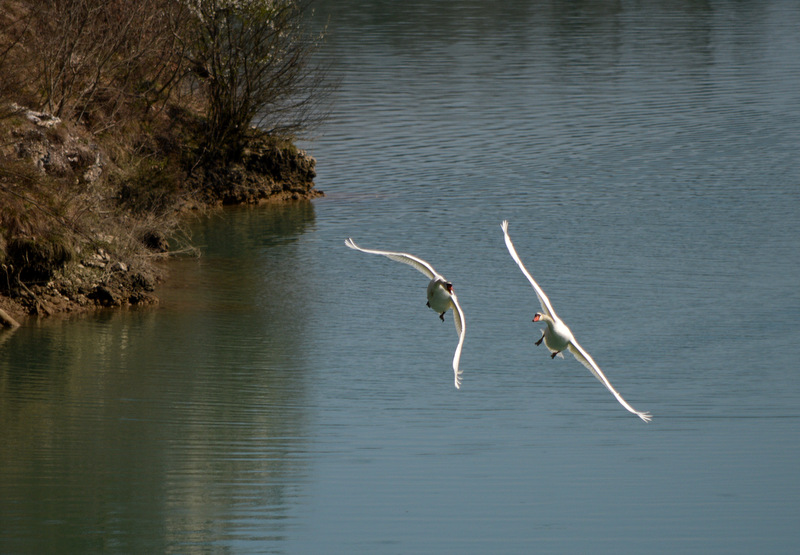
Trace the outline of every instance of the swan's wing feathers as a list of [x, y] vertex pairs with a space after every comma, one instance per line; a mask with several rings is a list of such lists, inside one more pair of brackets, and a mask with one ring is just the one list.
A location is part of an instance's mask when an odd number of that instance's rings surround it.
[[[441, 277], [430, 264], [423, 260], [407, 253], [366, 249], [360, 247], [354, 242], [352, 238], [345, 239], [345, 245], [352, 249], [367, 253], [385, 256], [393, 260], [412, 266], [424, 274], [430, 279]], [[453, 359], [454, 379], [456, 388], [460, 388], [461, 380], [461, 372], [459, 365], [465, 334], [465, 322], [464, 315], [456, 296], [452, 293], [451, 300], [456, 330], [459, 336], [459, 341]]]
[[399, 252], [386, 251], [367, 249], [362, 248], [355, 244], [352, 238], [345, 239], [345, 245], [351, 248], [362, 252], [381, 255], [385, 256], [393, 260], [407, 264], [413, 267], [431, 279], [438, 275], [432, 266], [427, 262], [410, 254]]
[[[568, 347], [570, 351], [575, 357], [580, 362], [591, 371], [594, 376], [606, 387], [627, 410], [636, 415], [646, 422], [650, 421], [652, 417], [649, 413], [637, 411], [616, 391], [597, 364], [592, 358], [573, 338]], [[510, 254], [520, 269], [527, 278], [533, 287], [538, 297], [544, 313], [554, 318], [557, 318], [550, 302], [548, 298], [535, 280], [526, 269], [519, 257], [508, 233], [508, 221], [503, 220], [502, 227], [505, 238], [505, 242]]]
[[457, 298], [454, 292], [451, 296], [453, 311], [453, 317], [456, 330], [459, 336], [459, 341], [453, 359], [453, 363], [455, 386], [456, 388], [460, 388], [462, 371], [459, 368], [459, 363], [466, 330], [464, 315]]
[[597, 364], [587, 352], [573, 339], [568, 348], [575, 358], [591, 371], [596, 378], [605, 386], [628, 411], [636, 415], [644, 421], [649, 422], [652, 418], [651, 413], [637, 411], [619, 394], [606, 377]]
[[533, 287], [539, 300], [541, 306], [544, 313], [551, 317], [555, 317], [555, 312], [547, 296], [535, 280], [527, 270], [519, 257], [508, 233], [508, 221], [504, 220], [502, 224], [505, 239], [505, 243], [511, 256]]
[[463, 312], [458, 301], [457, 297], [455, 293], [451, 293], [452, 306], [453, 308], [454, 322], [458, 336], [462, 336], [463, 335], [465, 323], [464, 318]]

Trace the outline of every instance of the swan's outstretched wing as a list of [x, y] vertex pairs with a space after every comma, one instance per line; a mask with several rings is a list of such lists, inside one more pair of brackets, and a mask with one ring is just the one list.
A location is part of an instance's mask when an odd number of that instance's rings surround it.
[[459, 363], [463, 344], [465, 336], [465, 322], [464, 315], [455, 293], [451, 293], [451, 298], [453, 310], [453, 317], [456, 329], [459, 336], [459, 341], [453, 359], [453, 363], [455, 386], [456, 388], [460, 388], [461, 378], [461, 370], [459, 370]]
[[629, 412], [635, 414], [645, 422], [649, 422], [652, 418], [651, 413], [637, 411], [629, 404], [625, 400], [615, 389], [610, 383], [597, 364], [587, 352], [573, 339], [569, 344], [568, 348], [575, 358], [591, 371], [598, 380], [606, 386], [606, 387]]
[[512, 242], [508, 233], [508, 221], [504, 220], [502, 226], [505, 238], [505, 243], [511, 256], [532, 285], [540, 302], [543, 312], [550, 317], [556, 317], [555, 312], [547, 296], [525, 267], [519, 257]]
[[381, 255], [385, 256], [393, 260], [407, 264], [417, 269], [431, 279], [438, 275], [432, 266], [422, 259], [406, 253], [376, 250], [364, 249], [355, 244], [351, 237], [345, 240], [345, 245], [351, 248], [362, 252]]

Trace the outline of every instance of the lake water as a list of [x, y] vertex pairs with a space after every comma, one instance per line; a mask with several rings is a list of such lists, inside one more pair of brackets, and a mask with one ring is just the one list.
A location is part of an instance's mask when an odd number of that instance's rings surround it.
[[[305, 145], [318, 160], [317, 186], [328, 195], [312, 203], [228, 210], [192, 227], [203, 257], [173, 261], [159, 307], [33, 322], [13, 333], [0, 333], [0, 552], [5, 553], [733, 553], [792, 553], [800, 551], [800, 373], [800, 244], [800, 4], [793, 1], [532, 1], [317, 1], [317, 20], [328, 21], [329, 39], [323, 52], [340, 82], [330, 120]], [[578, 338], [630, 404], [655, 416], [649, 425], [627, 412], [573, 357], [551, 360], [540, 346], [534, 293], [507, 253], [499, 224], [507, 218], [519, 254]], [[408, 266], [345, 248], [349, 235], [363, 247], [407, 251], [429, 261], [454, 284], [466, 316], [462, 389], [453, 388], [451, 362], [457, 339], [449, 312], [443, 324], [425, 305], [426, 278]]]

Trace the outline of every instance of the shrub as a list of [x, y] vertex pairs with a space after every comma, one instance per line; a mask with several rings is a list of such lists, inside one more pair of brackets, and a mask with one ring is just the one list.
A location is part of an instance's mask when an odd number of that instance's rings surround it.
[[306, 5], [295, 0], [192, 0], [192, 19], [187, 27], [187, 42], [195, 75], [202, 84], [207, 102], [207, 129], [205, 146], [209, 157], [237, 162], [254, 125], [264, 131], [275, 134], [292, 135], [312, 125], [321, 115], [321, 108], [329, 90], [324, 69], [312, 63], [312, 55], [323, 37], [312, 35], [306, 28]]
[[22, 281], [28, 283], [32, 282], [37, 283], [45, 282], [51, 278], [54, 272], [75, 258], [75, 250], [71, 243], [64, 236], [50, 235], [46, 237], [13, 237], [7, 246], [6, 264], [14, 267], [17, 278]]

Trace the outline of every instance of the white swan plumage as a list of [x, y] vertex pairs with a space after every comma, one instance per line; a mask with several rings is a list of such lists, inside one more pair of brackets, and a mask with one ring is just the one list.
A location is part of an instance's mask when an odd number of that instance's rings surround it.
[[429, 263], [408, 253], [365, 249], [356, 245], [352, 238], [345, 239], [345, 245], [352, 249], [367, 253], [385, 256], [393, 260], [407, 264], [415, 268], [430, 279], [426, 293], [428, 306], [439, 314], [440, 319], [444, 320], [444, 315], [447, 310], [452, 309], [454, 322], [459, 339], [453, 359], [454, 381], [456, 389], [460, 388], [462, 371], [458, 369], [466, 330], [464, 315], [453, 288], [452, 284], [439, 274], [435, 270]]
[[578, 361], [582, 363], [615, 397], [623, 407], [643, 420], [648, 423], [652, 418], [650, 413], [635, 410], [619, 393], [611, 384], [600, 368], [590, 355], [579, 344], [568, 327], [556, 314], [549, 299], [541, 288], [525, 267], [519, 257], [508, 233], [508, 221], [503, 221], [501, 226], [504, 233], [505, 243], [511, 256], [535, 290], [543, 312], [537, 312], [532, 321], [536, 322], [543, 321], [546, 325], [542, 337], [535, 344], [539, 345], [544, 341], [545, 345], [551, 353], [551, 358], [558, 356], [563, 357], [562, 352], [566, 349], [570, 351]]

